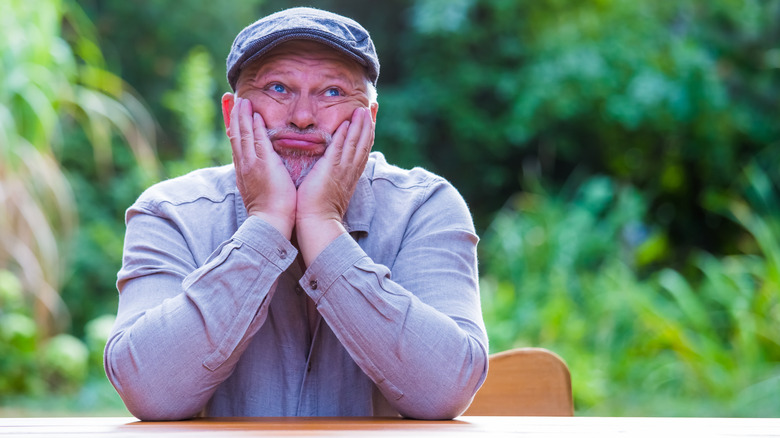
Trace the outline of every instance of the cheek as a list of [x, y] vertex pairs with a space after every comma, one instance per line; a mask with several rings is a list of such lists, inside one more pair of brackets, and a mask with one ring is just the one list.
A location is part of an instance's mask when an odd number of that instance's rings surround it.
[[350, 121], [356, 106], [352, 106], [342, 105], [344, 106], [332, 107], [321, 110], [319, 120], [322, 129], [326, 130], [331, 134], [335, 133], [336, 129], [345, 121]]
[[266, 99], [256, 98], [252, 100], [251, 98], [253, 110], [261, 115], [267, 128], [277, 128], [285, 124], [285, 120], [287, 112], [286, 106], [271, 99]]

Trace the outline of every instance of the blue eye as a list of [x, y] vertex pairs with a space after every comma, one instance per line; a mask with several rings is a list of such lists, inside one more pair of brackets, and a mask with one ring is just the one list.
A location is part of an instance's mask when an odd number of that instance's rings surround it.
[[272, 84], [270, 88], [274, 91], [280, 93], [286, 93], [287, 90], [286, 89], [283, 85], [279, 84]]
[[335, 97], [342, 96], [340, 89], [336, 88], [330, 88], [326, 90], [325, 94], [329, 97]]

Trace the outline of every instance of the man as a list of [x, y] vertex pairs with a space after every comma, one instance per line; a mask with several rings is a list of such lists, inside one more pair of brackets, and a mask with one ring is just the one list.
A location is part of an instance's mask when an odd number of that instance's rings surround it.
[[227, 60], [228, 79], [233, 91], [222, 96], [223, 117], [233, 152], [233, 165], [201, 170], [151, 187], [128, 210], [123, 266], [118, 275], [119, 305], [117, 320], [105, 350], [105, 371], [133, 415], [146, 420], [182, 419], [201, 414], [209, 416], [316, 416], [399, 415], [424, 419], [450, 419], [464, 412], [487, 373], [487, 339], [480, 311], [476, 261], [477, 238], [465, 202], [446, 181], [421, 169], [407, 171], [388, 165], [381, 154], [371, 151], [378, 105], [374, 88], [380, 65], [368, 32], [349, 18], [314, 9], [296, 8], [270, 15], [247, 27], [237, 36]]

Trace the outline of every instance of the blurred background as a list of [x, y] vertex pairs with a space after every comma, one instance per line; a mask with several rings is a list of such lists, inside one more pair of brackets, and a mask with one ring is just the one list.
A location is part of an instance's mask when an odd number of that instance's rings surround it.
[[217, 99], [228, 89], [223, 63], [236, 32], [257, 18], [288, 6], [309, 5], [352, 16], [372, 32], [382, 63], [375, 148], [401, 167], [423, 166], [451, 180], [470, 204], [480, 238], [480, 267], [483, 307], [493, 352], [519, 346], [546, 347], [563, 356], [571, 369], [577, 415], [696, 416], [780, 416], [780, 27], [780, 0], [690, 0], [642, 2], [631, 0], [341, 0], [216, 2], [212, 0], [2, 0], [0, 15], [0, 416], [127, 415], [102, 370], [101, 353], [117, 307], [116, 277], [121, 261], [124, 210], [152, 183], [201, 167], [231, 162]]

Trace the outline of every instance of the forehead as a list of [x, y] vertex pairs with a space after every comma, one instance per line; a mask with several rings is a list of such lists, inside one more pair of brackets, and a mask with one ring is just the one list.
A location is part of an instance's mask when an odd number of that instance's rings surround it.
[[241, 77], [252, 77], [279, 69], [294, 67], [311, 71], [320, 71], [324, 74], [344, 76], [346, 78], [357, 80], [367, 78], [365, 70], [359, 63], [338, 51], [318, 42], [302, 40], [294, 40], [279, 45], [257, 60], [253, 62], [242, 70]]

